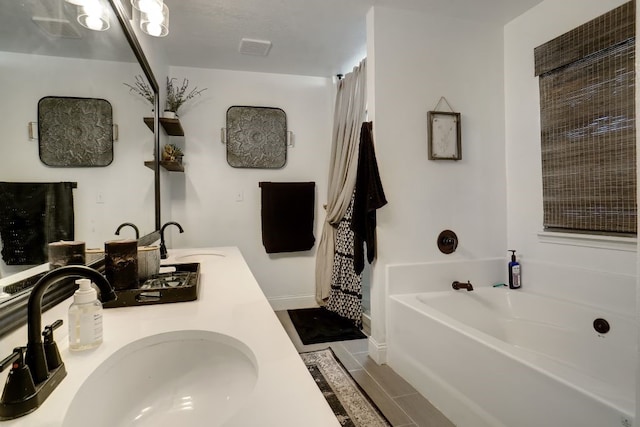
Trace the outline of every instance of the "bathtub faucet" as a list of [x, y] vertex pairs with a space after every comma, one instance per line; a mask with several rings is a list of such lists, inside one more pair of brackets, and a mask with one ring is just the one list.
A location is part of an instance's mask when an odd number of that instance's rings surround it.
[[472, 285], [469, 280], [467, 283], [463, 283], [458, 281], [454, 281], [452, 284], [452, 286], [454, 290], [465, 289], [468, 291], [472, 291], [473, 289], [473, 285]]

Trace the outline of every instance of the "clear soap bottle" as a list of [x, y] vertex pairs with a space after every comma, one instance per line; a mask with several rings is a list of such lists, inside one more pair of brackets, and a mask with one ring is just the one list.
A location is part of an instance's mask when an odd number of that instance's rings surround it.
[[69, 349], [72, 351], [79, 351], [91, 349], [99, 346], [103, 340], [102, 313], [102, 304], [97, 298], [97, 292], [91, 285], [90, 279], [79, 279], [75, 282], [79, 285], [79, 289], [74, 293], [74, 301], [70, 306], [68, 311], [69, 323]]

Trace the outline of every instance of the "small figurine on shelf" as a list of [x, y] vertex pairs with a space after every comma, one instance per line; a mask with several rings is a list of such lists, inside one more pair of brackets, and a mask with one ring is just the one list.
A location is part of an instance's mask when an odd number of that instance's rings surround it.
[[142, 97], [146, 100], [153, 106], [155, 99], [155, 95], [149, 85], [144, 78], [140, 75], [136, 75], [134, 86], [127, 83], [122, 83], [126, 86], [129, 87], [129, 91], [134, 93]]
[[182, 164], [183, 155], [184, 155], [180, 148], [173, 144], [167, 144], [163, 146], [162, 157], [162, 161], [175, 161]]
[[177, 86], [177, 79], [167, 77], [167, 91], [166, 106], [164, 114], [164, 118], [177, 118], [177, 114], [178, 110], [182, 105], [196, 96], [208, 89], [206, 88], [200, 90], [196, 87], [187, 93], [189, 83], [188, 79], [184, 78], [181, 86]]

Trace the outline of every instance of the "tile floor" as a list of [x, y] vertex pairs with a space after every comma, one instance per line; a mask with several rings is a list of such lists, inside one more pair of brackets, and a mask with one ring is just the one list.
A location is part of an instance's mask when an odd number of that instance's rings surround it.
[[423, 397], [409, 384], [386, 365], [378, 365], [368, 357], [368, 343], [366, 339], [335, 342], [307, 345], [303, 345], [286, 311], [277, 311], [276, 314], [290, 337], [298, 352], [312, 351], [331, 347], [336, 355], [358, 383], [375, 403], [394, 427], [455, 427], [452, 423], [427, 400]]

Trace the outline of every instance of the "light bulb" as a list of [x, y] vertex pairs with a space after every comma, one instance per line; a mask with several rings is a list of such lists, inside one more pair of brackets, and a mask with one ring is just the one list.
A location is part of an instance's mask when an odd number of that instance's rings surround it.
[[103, 22], [100, 18], [99, 16], [93, 15], [88, 15], [85, 21], [88, 28], [93, 30], [98, 31], [102, 30], [103, 26]]
[[162, 3], [157, 0], [140, 0], [139, 5], [139, 9], [144, 12], [148, 14], [155, 13], [162, 13]]
[[96, 16], [100, 17], [104, 13], [102, 5], [96, 1], [91, 1], [86, 3], [83, 7], [84, 13], [88, 15], [96, 17]]
[[[140, 17], [140, 27], [145, 33], [155, 37], [163, 37], [168, 34], [169, 18], [169, 10], [166, 4], [160, 2], [161, 8], [159, 9], [155, 9], [149, 12], [141, 12]], [[152, 2], [157, 0], [148, 0]]]
[[77, 21], [86, 28], [96, 31], [104, 31], [110, 28], [109, 18], [105, 9], [98, 0], [85, 0], [84, 6], [78, 8], [78, 12]]
[[155, 10], [146, 13], [147, 17], [147, 19], [151, 22], [161, 24], [164, 20], [165, 18], [162, 12], [162, 9], [153, 9]]
[[147, 31], [148, 34], [152, 36], [159, 37], [162, 32], [162, 29], [159, 23], [153, 22], [149, 22], [146, 27]]

